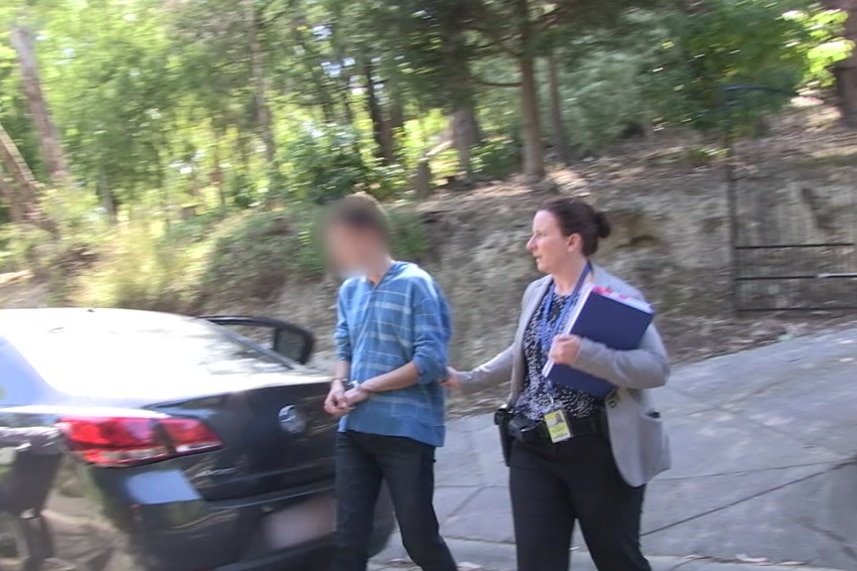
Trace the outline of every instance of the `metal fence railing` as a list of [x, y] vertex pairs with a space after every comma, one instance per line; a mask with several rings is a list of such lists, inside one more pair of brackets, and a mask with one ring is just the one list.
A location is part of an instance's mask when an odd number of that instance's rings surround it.
[[775, 89], [753, 85], [724, 87], [723, 139], [726, 152], [725, 179], [729, 208], [734, 308], [738, 311], [804, 311], [857, 309], [857, 245], [855, 241], [855, 216], [854, 185], [857, 180], [857, 137], [823, 116], [828, 108], [818, 101]]

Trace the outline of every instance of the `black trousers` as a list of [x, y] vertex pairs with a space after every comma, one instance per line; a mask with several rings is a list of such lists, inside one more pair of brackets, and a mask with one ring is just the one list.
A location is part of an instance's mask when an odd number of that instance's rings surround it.
[[639, 543], [644, 487], [634, 488], [626, 484], [618, 472], [608, 440], [598, 436], [581, 436], [555, 445], [547, 442], [531, 446], [513, 442], [510, 463], [510, 486], [517, 551], [518, 571], [568, 571], [573, 530], [577, 520], [598, 571], [651, 571], [651, 567], [641, 552]]
[[439, 525], [433, 506], [435, 447], [407, 438], [385, 436], [350, 431], [338, 434], [336, 452], [337, 529], [332, 564], [332, 571], [366, 571], [375, 509], [381, 485], [385, 481], [390, 492], [404, 546], [412, 560], [425, 571], [457, 571], [457, 566], [446, 544], [439, 534]]

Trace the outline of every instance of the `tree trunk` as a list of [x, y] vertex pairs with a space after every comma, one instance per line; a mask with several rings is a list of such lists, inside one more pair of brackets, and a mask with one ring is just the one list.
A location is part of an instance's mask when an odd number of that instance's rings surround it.
[[102, 206], [107, 213], [110, 221], [114, 225], [117, 223], [118, 215], [115, 198], [110, 188], [106, 173], [103, 168], [99, 168], [97, 186], [100, 199]]
[[562, 111], [562, 105], [558, 67], [556, 61], [555, 54], [552, 53], [548, 59], [549, 84], [550, 100], [551, 130], [553, 137], [553, 142], [554, 148], [562, 164], [566, 166], [570, 166], [572, 162], [572, 156], [567, 137]]
[[225, 211], [227, 207], [227, 202], [224, 177], [221, 161], [220, 149], [221, 143], [219, 134], [215, 132], [215, 139], [213, 147], [212, 163], [213, 162], [211, 173], [209, 178], [212, 184], [217, 190], [220, 208]]
[[297, 57], [302, 61], [313, 82], [316, 95], [323, 114], [323, 119], [326, 124], [336, 124], [335, 102], [328, 84], [328, 76], [322, 64], [325, 58], [319, 53], [315, 43], [303, 31], [310, 28], [303, 13], [302, 8], [297, 0], [289, 2], [290, 9], [293, 14], [291, 29], [293, 40], [301, 52]]
[[847, 59], [837, 64], [839, 69], [835, 74], [837, 90], [840, 101], [840, 110], [844, 123], [853, 129], [857, 129], [857, 42], [857, 6], [857, 2], [850, 1], [847, 12], [847, 19], [845, 23], [845, 38], [853, 43], [852, 52]]
[[414, 177], [413, 185], [418, 197], [423, 198], [429, 197], [432, 191], [432, 173], [429, 159], [424, 157], [419, 160], [416, 173]]
[[444, 90], [447, 98], [447, 109], [451, 111], [449, 118], [449, 129], [454, 147], [456, 148], [460, 170], [464, 171], [468, 179], [472, 178], [471, 149], [480, 144], [482, 139], [475, 111], [473, 88], [474, 82], [471, 70], [470, 52], [463, 22], [468, 16], [468, 11], [464, 2], [455, 2], [441, 12], [444, 16], [440, 29], [443, 61], [448, 72], [445, 76]]
[[836, 105], [840, 113], [841, 118], [844, 124], [852, 129], [857, 128], [857, 74], [855, 68], [844, 61], [835, 63], [832, 70], [835, 82]]
[[404, 131], [405, 123], [405, 119], [404, 108], [399, 98], [398, 93], [394, 93], [392, 99], [388, 105], [386, 115], [384, 122], [385, 126], [385, 144], [388, 149], [393, 161], [398, 160], [400, 149], [398, 145], [397, 135]]
[[[339, 66], [340, 70], [336, 92], [341, 105], [344, 111], [345, 122], [350, 126], [355, 125], [355, 118], [351, 102], [352, 92], [352, 77], [350, 60], [343, 42], [342, 34], [338, 26], [334, 25], [331, 29], [331, 43], [336, 61]], [[336, 17], [341, 19], [341, 15]]]
[[166, 232], [169, 233], [172, 228], [173, 209], [172, 198], [169, 185], [165, 175], [165, 170], [160, 149], [166, 146], [162, 147], [156, 147], [153, 154], [155, 158], [154, 165], [157, 169], [157, 186], [160, 190], [161, 210]]
[[533, 181], [541, 180], [545, 176], [544, 149], [541, 134], [541, 130], [535, 68], [535, 59], [532, 54], [532, 23], [530, 19], [529, 4], [528, 0], [516, 0], [516, 14], [519, 23], [522, 51], [519, 61], [521, 80], [521, 106], [522, 134], [524, 145], [524, 174]]
[[13, 25], [10, 36], [11, 44], [16, 53], [22, 76], [22, 84], [28, 104], [39, 138], [42, 154], [52, 183], [65, 186], [69, 185], [69, 173], [66, 160], [61, 145], [59, 132], [51, 116], [42, 88], [38, 71], [35, 52], [35, 37], [29, 29], [21, 25]]
[[12, 223], [21, 224], [26, 221], [25, 211], [14, 182], [10, 179], [6, 178], [2, 169], [0, 169], [0, 198], [8, 204], [9, 218]]
[[538, 99], [536, 83], [534, 58], [528, 55], [524, 55], [519, 60], [521, 75], [521, 103], [522, 135], [524, 143], [524, 174], [535, 182], [545, 177], [544, 149], [541, 133]]
[[24, 202], [35, 201], [39, 191], [38, 184], [15, 143], [0, 123], [0, 161], [18, 189]]
[[267, 80], [264, 65], [262, 46], [258, 36], [259, 26], [254, 0], [243, 0], [244, 13], [248, 45], [250, 53], [257, 123], [265, 149], [265, 157], [269, 168], [276, 168], [276, 147], [272, 124], [271, 114], [267, 99]]
[[242, 166], [241, 174], [249, 180], [251, 179], [251, 156], [250, 149], [253, 145], [253, 141], [243, 132], [239, 132], [238, 136], [237, 145], [240, 158], [241, 168]]
[[40, 188], [28, 166], [19, 151], [17, 146], [0, 123], [0, 164], [11, 179], [4, 187], [4, 192], [10, 205], [10, 212], [15, 222], [31, 222], [53, 233], [57, 232], [55, 226], [49, 221], [42, 211], [38, 202]]
[[[3, 194], [7, 195], [10, 203], [10, 213], [17, 221], [30, 223], [48, 232], [55, 238], [59, 238], [59, 230], [55, 222], [49, 218], [42, 208], [39, 202], [41, 187], [36, 181], [31, 171], [21, 155], [15, 143], [0, 123], [0, 164], [12, 181], [4, 181]], [[4, 176], [0, 170], [0, 177]]]
[[470, 147], [479, 146], [482, 142], [482, 134], [477, 120], [475, 108], [471, 102], [460, 107], [453, 113], [454, 129], [454, 133], [456, 137], [460, 138], [461, 142]]
[[848, 15], [844, 26], [843, 37], [847, 40], [851, 41], [854, 46], [849, 57], [833, 64], [832, 72], [835, 80], [835, 88], [837, 103], [843, 122], [850, 128], [857, 128], [857, 42], [857, 4], [857, 0], [824, 0], [820, 3], [828, 10], [842, 10]]
[[339, 90], [341, 103], [344, 110], [346, 123], [350, 126], [354, 126], [356, 122], [354, 111], [351, 102], [351, 76], [347, 74], [343, 77], [341, 89]]
[[404, 107], [399, 93], [398, 91], [390, 104], [389, 111], [389, 121], [393, 129], [398, 130], [404, 129], [405, 125], [405, 116]]
[[387, 164], [395, 162], [395, 135], [394, 126], [392, 120], [389, 116], [389, 113], [385, 114], [382, 107], [382, 129], [381, 138], [382, 142], [381, 146], [382, 152], [382, 156]]
[[192, 163], [190, 176], [191, 180], [191, 187], [190, 192], [196, 204], [200, 204], [203, 200], [202, 189], [200, 181], [199, 170], [196, 164]]
[[456, 148], [460, 169], [465, 172], [468, 179], [472, 179], [473, 175], [471, 149], [481, 143], [481, 135], [473, 106], [471, 105], [465, 105], [456, 110], [450, 118], [453, 144]]
[[363, 63], [363, 70], [366, 93], [366, 102], [373, 128], [373, 138], [377, 146], [376, 157], [380, 158], [386, 164], [391, 164], [394, 160], [394, 151], [389, 129], [384, 120], [382, 108], [377, 95], [373, 67], [371, 62], [367, 57]]

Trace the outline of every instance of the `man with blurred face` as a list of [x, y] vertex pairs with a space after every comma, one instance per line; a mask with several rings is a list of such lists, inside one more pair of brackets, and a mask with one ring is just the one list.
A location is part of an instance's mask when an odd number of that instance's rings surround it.
[[338, 360], [324, 410], [340, 419], [336, 451], [337, 528], [332, 571], [366, 571], [376, 502], [383, 481], [390, 491], [403, 543], [412, 560], [425, 571], [456, 571], [457, 567], [440, 533], [433, 505], [435, 449], [444, 443], [445, 392], [439, 381], [445, 378], [451, 329], [448, 302], [431, 276], [415, 264], [393, 260], [390, 251], [388, 222], [381, 207], [369, 195], [349, 195], [330, 208], [325, 226], [329, 258], [338, 271], [347, 278], [338, 294], [335, 340]]

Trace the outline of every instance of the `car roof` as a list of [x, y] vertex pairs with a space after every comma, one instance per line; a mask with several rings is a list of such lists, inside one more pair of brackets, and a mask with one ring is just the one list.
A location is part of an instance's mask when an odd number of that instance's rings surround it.
[[111, 399], [152, 401], [208, 392], [231, 391], [240, 386], [288, 382], [308, 382], [311, 375], [289, 370], [288, 366], [241, 342], [236, 341], [223, 330], [202, 319], [166, 313], [137, 310], [102, 308], [40, 308], [0, 310], [0, 339], [5, 339], [32, 367], [49, 386], [63, 394], [83, 394]]
[[159, 325], [168, 327], [175, 324], [193, 322], [194, 318], [169, 313], [119, 308], [85, 308], [64, 307], [60, 308], [0, 309], [0, 335], [14, 341], [14, 337], [24, 331], [31, 333], [39, 331], [46, 333], [55, 332], [60, 328], [79, 326], [86, 323], [109, 324], [126, 332], [140, 330]]

